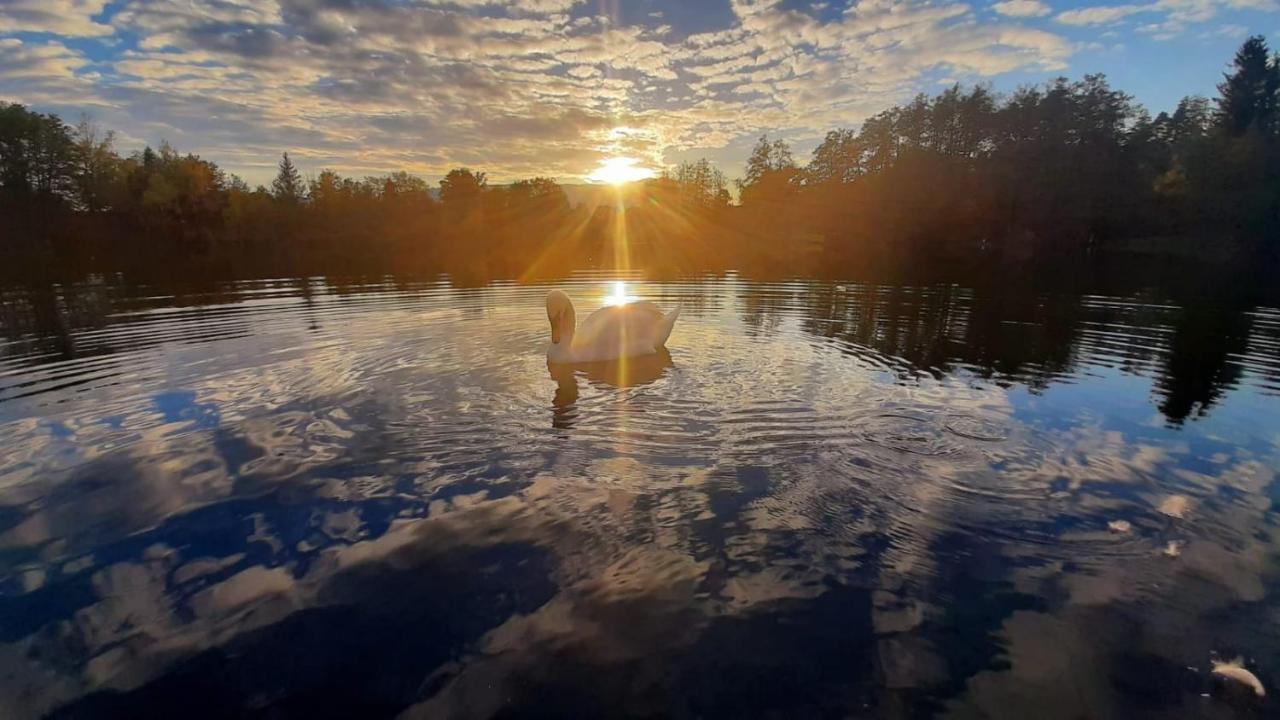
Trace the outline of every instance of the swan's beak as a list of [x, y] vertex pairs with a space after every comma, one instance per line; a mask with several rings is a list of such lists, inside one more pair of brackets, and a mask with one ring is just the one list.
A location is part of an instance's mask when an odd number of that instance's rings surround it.
[[560, 329], [560, 324], [561, 314], [558, 313], [550, 319], [551, 325], [552, 343], [557, 345], [560, 341], [561, 334]]

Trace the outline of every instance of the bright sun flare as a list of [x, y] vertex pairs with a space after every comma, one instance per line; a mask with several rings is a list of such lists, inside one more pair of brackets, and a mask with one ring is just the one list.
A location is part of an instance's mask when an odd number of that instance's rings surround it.
[[628, 295], [625, 282], [617, 281], [612, 284], [612, 294], [605, 296], [604, 301], [605, 305], [611, 306], [624, 305], [636, 300], [635, 296]]
[[587, 178], [592, 182], [603, 183], [618, 185], [650, 178], [655, 174], [652, 170], [637, 165], [638, 159], [630, 157], [613, 157], [603, 161]]

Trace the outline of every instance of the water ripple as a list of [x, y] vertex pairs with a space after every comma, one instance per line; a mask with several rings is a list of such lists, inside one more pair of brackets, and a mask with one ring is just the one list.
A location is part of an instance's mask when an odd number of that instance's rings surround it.
[[[783, 657], [801, 673], [817, 672], [832, 628], [850, 628], [840, 648], [875, 648], [849, 686], [883, 701], [878, 675], [911, 659], [955, 670], [950, 683], [910, 686], [933, 708], [996, 671], [1022, 690], [1035, 687], [1002, 659], [1003, 647], [1035, 645], [1027, 616], [1051, 617], [1085, 642], [1095, 638], [1087, 608], [1108, 607], [1194, 625], [1227, 608], [1265, 608], [1274, 595], [1274, 519], [1280, 312], [1269, 308], [1191, 309], [1157, 297], [1035, 295], [1017, 303], [962, 287], [750, 282], [733, 277], [653, 284], [636, 275], [630, 293], [685, 309], [666, 355], [621, 365], [548, 369], [542, 286], [507, 283], [461, 290], [448, 281], [283, 279], [229, 284], [184, 295], [101, 282], [6, 292], [0, 299], [0, 656], [18, 670], [0, 682], [0, 696], [25, 698], [12, 716], [38, 714], [108, 689], [145, 694], [182, 677], [207, 650], [236, 668], [243, 657], [279, 658], [295, 651], [283, 638], [311, 637], [313, 617], [333, 639], [371, 658], [391, 647], [415, 669], [394, 677], [394, 706], [548, 683], [540, 668], [675, 668], [746, 642], [756, 657]], [[1182, 668], [1205, 650], [1191, 633], [1143, 648]], [[584, 309], [598, 304], [613, 276], [584, 275], [562, 284]], [[1250, 643], [1249, 632], [1225, 630], [1234, 642]], [[313, 647], [316, 664], [338, 661]]]

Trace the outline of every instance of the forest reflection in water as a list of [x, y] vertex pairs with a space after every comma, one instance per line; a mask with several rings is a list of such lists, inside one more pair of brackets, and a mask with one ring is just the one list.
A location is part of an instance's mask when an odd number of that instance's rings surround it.
[[[0, 667], [0, 715], [234, 714], [408, 716], [837, 714], [1079, 717], [1212, 716], [1258, 711], [1257, 700], [1221, 692], [1208, 677], [1209, 656], [1243, 654], [1264, 683], [1277, 678], [1275, 465], [1280, 435], [1280, 312], [1267, 296], [1231, 288], [1204, 295], [1162, 285], [1034, 291], [1020, 286], [819, 281], [756, 282], [732, 276], [665, 282], [632, 278], [632, 294], [685, 310], [666, 354], [630, 363], [547, 368], [541, 286], [497, 282], [464, 289], [447, 278], [297, 279], [138, 286], [119, 276], [6, 288], [0, 298]], [[584, 309], [598, 305], [614, 275], [580, 275], [560, 283]]]

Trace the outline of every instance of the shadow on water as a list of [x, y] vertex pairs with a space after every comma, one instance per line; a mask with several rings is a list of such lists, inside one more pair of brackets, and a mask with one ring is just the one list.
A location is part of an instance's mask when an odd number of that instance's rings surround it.
[[614, 389], [624, 389], [648, 385], [663, 377], [674, 365], [669, 350], [661, 347], [656, 353], [619, 360], [584, 363], [547, 363], [548, 371], [557, 384], [553, 400], [553, 428], [565, 430], [572, 429], [578, 416], [577, 405], [580, 393], [579, 386], [580, 377], [590, 383]]

